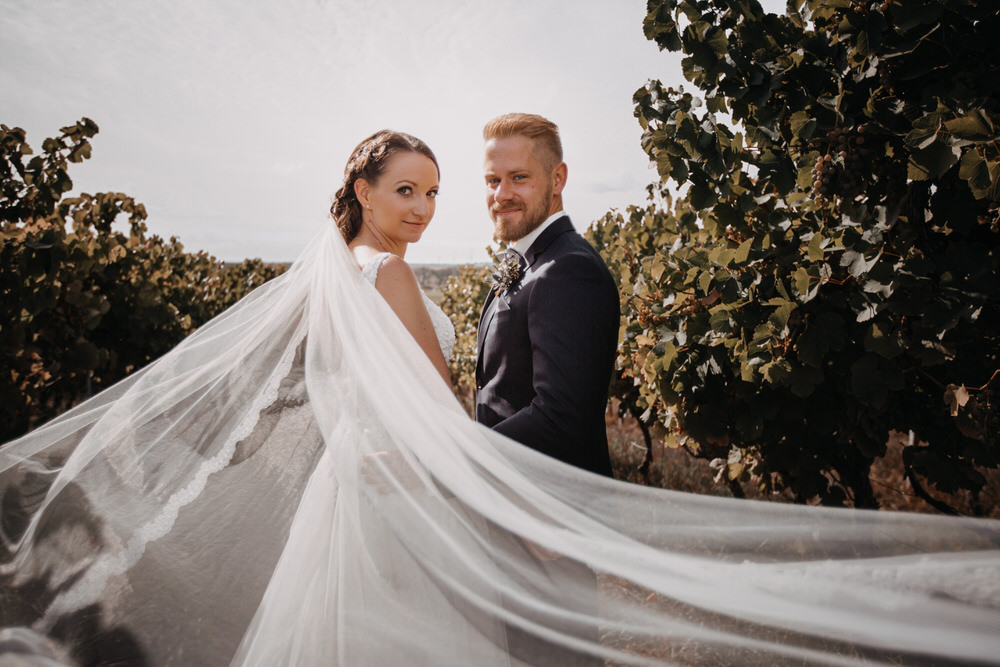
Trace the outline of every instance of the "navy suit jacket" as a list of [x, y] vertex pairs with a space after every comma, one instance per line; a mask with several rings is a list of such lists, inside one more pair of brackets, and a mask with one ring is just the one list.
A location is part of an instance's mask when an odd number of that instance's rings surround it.
[[618, 288], [601, 257], [564, 216], [548, 227], [534, 242], [525, 255], [526, 267], [520, 280], [503, 293], [491, 291], [483, 307], [478, 334], [476, 420], [515, 440], [541, 452], [590, 471], [611, 476], [611, 468], [604, 417], [617, 345], [620, 313]]

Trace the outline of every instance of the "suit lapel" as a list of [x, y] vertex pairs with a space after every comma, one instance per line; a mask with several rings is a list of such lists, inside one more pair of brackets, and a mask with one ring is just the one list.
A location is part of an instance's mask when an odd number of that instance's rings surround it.
[[495, 290], [491, 288], [484, 304], [477, 332], [477, 357], [476, 374], [478, 378], [480, 372], [487, 330], [496, 312], [496, 308], [492, 307], [497, 297]]
[[496, 292], [491, 286], [486, 299], [482, 308], [478, 331], [484, 331], [484, 324], [491, 304], [496, 297]]
[[[563, 216], [552, 223], [532, 244], [524, 256], [526, 266], [521, 281], [525, 280], [530, 272], [532, 266], [557, 237], [574, 229], [568, 216]], [[480, 319], [477, 338], [477, 378], [480, 372], [483, 354], [487, 334], [498, 309], [496, 302], [499, 297], [495, 291], [491, 289], [484, 304]]]
[[547, 228], [542, 233], [532, 244], [524, 255], [529, 270], [536, 261], [552, 243], [557, 237], [574, 229], [572, 224], [568, 216], [563, 216], [555, 221]]

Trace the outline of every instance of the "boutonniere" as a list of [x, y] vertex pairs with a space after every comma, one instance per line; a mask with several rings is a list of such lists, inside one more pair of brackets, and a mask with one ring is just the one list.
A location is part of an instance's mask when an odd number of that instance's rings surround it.
[[491, 275], [493, 282], [492, 286], [497, 295], [511, 288], [520, 278], [522, 273], [519, 255], [512, 251], [507, 251], [497, 256], [498, 261]]

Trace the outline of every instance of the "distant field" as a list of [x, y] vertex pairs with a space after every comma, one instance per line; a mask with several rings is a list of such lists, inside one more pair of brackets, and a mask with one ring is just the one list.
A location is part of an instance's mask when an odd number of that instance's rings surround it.
[[421, 287], [435, 303], [440, 303], [442, 296], [442, 289], [446, 283], [449, 277], [458, 273], [461, 265], [429, 264], [424, 265], [416, 264], [411, 266]]
[[[435, 303], [440, 303], [442, 296], [442, 289], [450, 276], [457, 274], [462, 264], [414, 264], [411, 266], [421, 287]], [[288, 263], [274, 263], [273, 265], [286, 269], [291, 265]], [[238, 262], [227, 262], [226, 265], [238, 265]]]

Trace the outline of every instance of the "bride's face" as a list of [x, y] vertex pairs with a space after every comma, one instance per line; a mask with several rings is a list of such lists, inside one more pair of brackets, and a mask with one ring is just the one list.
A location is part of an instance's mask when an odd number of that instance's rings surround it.
[[410, 243], [418, 241], [433, 216], [435, 209], [435, 201], [439, 188], [437, 167], [431, 159], [417, 152], [403, 152], [392, 157], [381, 175], [373, 182], [359, 179], [356, 186], [358, 197], [377, 233], [393, 242]]

